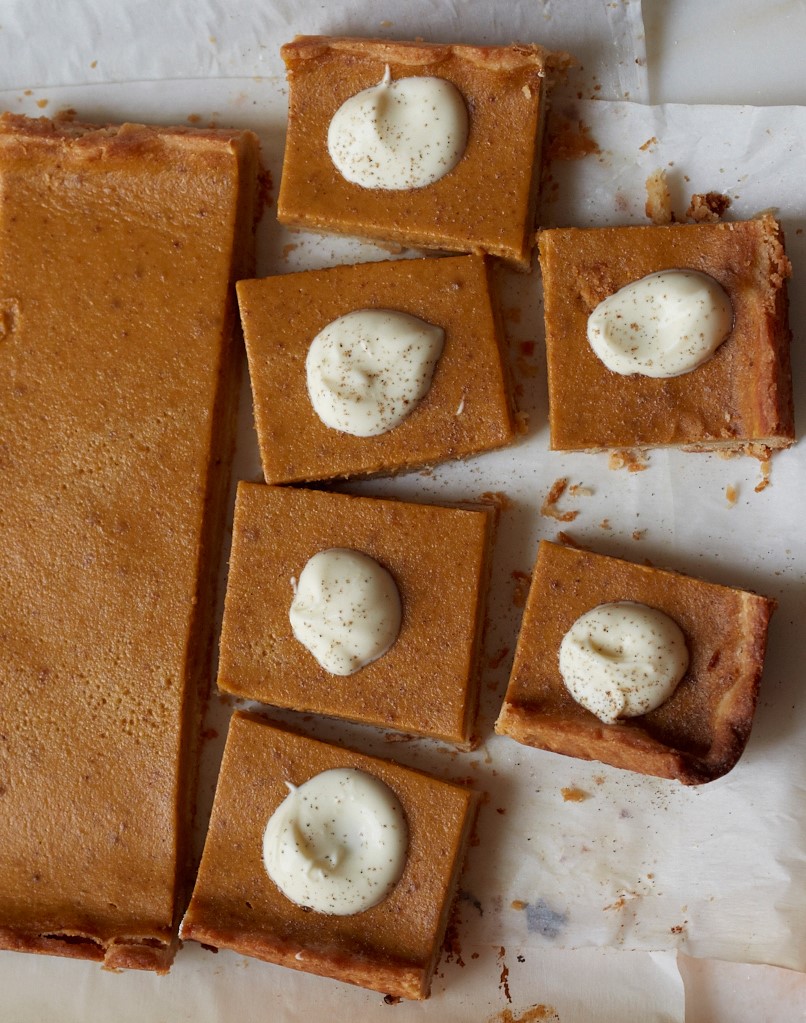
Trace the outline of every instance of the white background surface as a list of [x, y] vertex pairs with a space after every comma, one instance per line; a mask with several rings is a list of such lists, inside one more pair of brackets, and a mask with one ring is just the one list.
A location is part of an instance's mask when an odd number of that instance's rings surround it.
[[[794, 288], [793, 325], [801, 342], [804, 248], [791, 231], [806, 222], [801, 190], [805, 166], [780, 157], [767, 167], [759, 144], [716, 157], [717, 130], [708, 124], [753, 117], [763, 137], [766, 113], [655, 111], [591, 104], [587, 97], [690, 102], [804, 103], [806, 70], [794, 43], [806, 37], [804, 4], [699, 3], [694, 0], [646, 3], [648, 68], [644, 68], [638, 4], [478, 2], [299, 4], [193, 3], [76, 3], [58, 13], [44, 0], [0, 4], [0, 80], [5, 107], [37, 114], [71, 104], [86, 119], [183, 121], [192, 114], [259, 129], [277, 182], [283, 130], [281, 88], [264, 77], [281, 72], [275, 44], [302, 30], [487, 42], [533, 39], [580, 54], [584, 66], [557, 106], [584, 92], [575, 112], [589, 127], [608, 157], [557, 169], [561, 197], [546, 213], [557, 223], [602, 223], [613, 217], [613, 184], [630, 199], [630, 216], [640, 216], [646, 170], [682, 157], [686, 134], [703, 157], [701, 184], [672, 176], [678, 199], [685, 187], [733, 191], [736, 213], [749, 215], [766, 205], [784, 206], [800, 288]], [[396, 492], [439, 499], [494, 490], [515, 491], [516, 507], [505, 516], [488, 655], [510, 642], [517, 623], [506, 578], [512, 565], [529, 570], [536, 535], [554, 536], [555, 526], [535, 512], [553, 479], [564, 474], [595, 487], [593, 498], [571, 503], [581, 514], [568, 530], [605, 552], [652, 560], [765, 592], [781, 599], [757, 725], [746, 756], [732, 776], [700, 795], [528, 750], [517, 752], [535, 784], [521, 789], [495, 773], [498, 760], [513, 762], [491, 738], [470, 766], [477, 784], [492, 793], [481, 822], [488, 835], [517, 818], [542, 849], [524, 878], [552, 879], [554, 899], [567, 878], [554, 866], [592, 824], [630, 799], [639, 807], [645, 833], [622, 823], [600, 829], [634, 845], [644, 840], [676, 889], [689, 887], [695, 911], [640, 892], [612, 928], [602, 903], [636, 887], [602, 846], [597, 869], [582, 875], [583, 905], [598, 887], [606, 926], [601, 934], [572, 912], [581, 941], [669, 949], [667, 918], [691, 919], [683, 943], [693, 954], [736, 954], [736, 936], [746, 941], [748, 958], [759, 958], [759, 948], [788, 951], [803, 970], [804, 944], [792, 921], [802, 914], [803, 884], [790, 892], [788, 878], [803, 875], [803, 817], [788, 808], [803, 803], [804, 774], [791, 778], [803, 705], [782, 703], [800, 688], [798, 626], [804, 611], [801, 501], [795, 501], [805, 475], [800, 449], [775, 459], [772, 488], [756, 496], [757, 465], [680, 454], [654, 455], [647, 473], [614, 476], [597, 457], [547, 456], [543, 372], [523, 379], [533, 425], [527, 445], [430, 476], [401, 479]], [[498, 1018], [496, 1011], [545, 1004], [565, 1023], [591, 1019], [681, 1021], [684, 994], [673, 952], [562, 951], [532, 932], [513, 944], [518, 917], [494, 902], [483, 923], [463, 911], [462, 966], [448, 960], [440, 969], [433, 1001], [425, 1006], [381, 1006], [377, 997], [230, 956], [186, 948], [169, 978], [105, 976], [93, 965], [0, 953], [0, 1020], [127, 1020], [306, 1019], [311, 1005], [326, 1004], [332, 1018]], [[806, 986], [803, 976], [786, 970], [683, 959], [688, 1023], [806, 1018]], [[723, 904], [709, 917], [707, 889], [694, 878], [674, 876], [689, 850], [657, 851], [657, 820], [687, 814], [698, 801], [718, 817], [715, 832], [746, 818], [733, 834]], [[342, 248], [285, 236], [272, 227], [272, 210], [262, 228], [263, 273], [344, 259]], [[503, 841], [499, 850], [471, 856], [465, 885], [514, 894], [523, 844]], [[532, 277], [507, 282], [513, 340], [530, 339], [538, 307]], [[464, 776], [468, 765], [436, 751], [399, 748], [398, 758]], [[560, 785], [589, 786], [593, 773], [607, 776], [603, 798], [574, 806], [559, 799]], [[770, 911], [743, 920], [739, 911], [749, 890], [770, 885]], [[490, 676], [482, 717], [489, 728], [502, 692], [506, 663]], [[663, 146], [639, 157], [626, 131], [643, 130], [646, 115]], [[771, 858], [753, 821], [775, 811]], [[240, 471], [255, 473], [247, 412]], [[778, 114], [779, 135], [795, 122], [804, 139], [803, 111]], [[760, 796], [753, 783], [762, 770], [775, 782], [769, 801]], [[389, 754], [389, 746], [355, 731], [355, 743]], [[749, 158], [762, 160], [752, 173], [757, 193], [740, 179]], [[723, 497], [727, 484], [739, 487], [739, 505], [729, 510]], [[803, 362], [796, 347], [799, 404], [803, 418]], [[501, 964], [509, 966], [512, 1003], [505, 1000]], [[713, 934], [725, 932], [726, 950], [716, 949]], [[747, 536], [747, 548], [731, 543], [736, 532]], [[597, 526], [605, 515], [615, 527], [608, 533]], [[359, 247], [351, 258], [378, 258]], [[633, 529], [646, 529], [642, 542], [632, 541]], [[500, 804], [508, 813], [497, 821], [492, 816]], [[800, 799], [786, 795], [794, 780]], [[300, 246], [282, 258], [286, 243]], [[792, 167], [802, 176], [783, 179]], [[628, 863], [643, 855], [633, 847]]]

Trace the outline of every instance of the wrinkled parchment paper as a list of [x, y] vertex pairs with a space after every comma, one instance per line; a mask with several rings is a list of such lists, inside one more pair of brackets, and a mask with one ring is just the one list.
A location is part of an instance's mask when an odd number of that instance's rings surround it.
[[[802, 511], [806, 477], [802, 447], [775, 457], [770, 486], [758, 494], [759, 463], [680, 453], [652, 453], [645, 472], [612, 471], [606, 457], [549, 453], [539, 276], [503, 272], [501, 283], [512, 365], [531, 430], [515, 448], [421, 474], [352, 486], [353, 490], [423, 500], [472, 500], [491, 492], [505, 493], [492, 586], [480, 719], [481, 747], [472, 755], [330, 721], [308, 727], [311, 733], [471, 784], [486, 793], [452, 931], [428, 1004], [386, 1006], [377, 995], [188, 944], [168, 977], [106, 975], [93, 964], [0, 952], [1, 1016], [21, 1023], [55, 1016], [63, 1020], [303, 1020], [326, 1007], [331, 1019], [410, 1018], [502, 1020], [507, 1009], [518, 1019], [683, 1021], [683, 988], [674, 952], [806, 969], [804, 829], [804, 744], [798, 632], [804, 609]], [[554, 121], [595, 140], [598, 153], [550, 166], [542, 214], [545, 225], [642, 222], [646, 175], [665, 167], [681, 216], [693, 191], [721, 190], [733, 198], [731, 217], [777, 207], [797, 272], [792, 287], [797, 402], [803, 393], [801, 339], [805, 201], [799, 198], [806, 162], [806, 112], [801, 108], [646, 107], [629, 101], [648, 97], [638, 3], [438, 3], [347, 2], [331, 8], [276, 0], [259, 10], [237, 4], [77, 4], [61, 14], [58, 29], [45, 18], [45, 0], [6, 4], [0, 33], [0, 107], [36, 115], [72, 106], [83, 120], [234, 124], [258, 131], [275, 183], [280, 178], [286, 98], [276, 46], [300, 31], [495, 42], [526, 39], [573, 51], [584, 65], [556, 98]], [[756, 726], [744, 759], [728, 777], [698, 790], [555, 756], [492, 735], [519, 627], [523, 587], [540, 537], [555, 538], [560, 528], [599, 551], [688, 571], [715, 581], [752, 588], [778, 600]], [[360, 243], [285, 232], [269, 209], [260, 230], [260, 275], [389, 256], [389, 252]], [[591, 491], [560, 502], [579, 516], [565, 525], [541, 516], [538, 509], [555, 479], [563, 476]], [[210, 724], [220, 736], [207, 744], [202, 804], [209, 805], [230, 707], [213, 698]], [[245, 382], [236, 476], [256, 479], [259, 470]]]

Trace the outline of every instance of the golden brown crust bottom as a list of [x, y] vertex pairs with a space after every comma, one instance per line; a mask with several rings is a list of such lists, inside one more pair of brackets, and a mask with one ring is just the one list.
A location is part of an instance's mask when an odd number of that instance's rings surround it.
[[[506, 698], [495, 730], [522, 743], [581, 759], [600, 761], [621, 768], [698, 785], [724, 775], [735, 765], [746, 746], [756, 708], [770, 618], [776, 602], [752, 593], [707, 583], [679, 574], [543, 542], [540, 550]], [[656, 711], [612, 725], [605, 724], [570, 698], [559, 673], [556, 654], [563, 634], [582, 611], [611, 600], [634, 600], [656, 607], [673, 617], [682, 627], [690, 647], [690, 667], [675, 693]]]

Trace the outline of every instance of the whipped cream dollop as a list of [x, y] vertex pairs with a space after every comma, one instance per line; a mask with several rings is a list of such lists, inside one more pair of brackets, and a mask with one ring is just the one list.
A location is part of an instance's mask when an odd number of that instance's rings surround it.
[[312, 341], [305, 361], [308, 393], [315, 412], [328, 427], [358, 437], [376, 436], [395, 428], [412, 412], [429, 391], [434, 371], [443, 349], [445, 333], [443, 329], [405, 312], [388, 309], [363, 309], [353, 311], [329, 323]]
[[567, 689], [576, 701], [606, 723], [611, 724], [621, 718], [641, 715], [657, 708], [670, 697], [687, 670], [689, 657], [684, 635], [677, 623], [663, 612], [643, 604], [625, 601], [599, 605], [577, 619], [562, 640], [559, 653], [559, 667]]
[[401, 877], [406, 861], [408, 845], [408, 831], [402, 807], [395, 793], [377, 777], [355, 769], [339, 768], [317, 774], [297, 788], [288, 784], [289, 794], [269, 819], [263, 838], [263, 862], [268, 875], [286, 897], [296, 904], [325, 914], [343, 916], [359, 913], [379, 903], [390, 893]]
[[588, 340], [594, 352], [607, 368], [621, 375], [639, 374], [656, 378], [668, 378], [688, 373], [709, 359], [730, 334], [733, 321], [732, 305], [728, 296], [719, 283], [707, 274], [691, 270], [668, 270], [652, 274], [631, 283], [603, 300], [589, 316], [587, 328]]
[[438, 180], [454, 168], [465, 152], [468, 130], [468, 114], [462, 95], [452, 83], [436, 77], [406, 77], [393, 81], [387, 64], [381, 83], [348, 98], [336, 112], [329, 125], [327, 145], [332, 161], [345, 179], [366, 189], [404, 190], [424, 187]]
[[363, 553], [351, 549], [333, 548], [316, 553], [307, 563], [298, 578], [289, 612], [289, 618], [294, 636], [305, 646], [324, 669], [334, 675], [345, 676], [352, 674], [381, 656], [393, 645], [399, 633], [402, 613], [400, 595], [392, 575], [374, 559]]

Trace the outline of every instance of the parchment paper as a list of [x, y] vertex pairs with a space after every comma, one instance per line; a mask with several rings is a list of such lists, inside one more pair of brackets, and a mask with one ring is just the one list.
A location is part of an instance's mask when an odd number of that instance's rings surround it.
[[[384, 1006], [379, 996], [189, 944], [167, 978], [105, 975], [93, 964], [0, 952], [0, 1019], [156, 1020], [305, 1019], [326, 1008], [331, 1018], [504, 1019], [504, 1009], [529, 1019], [682, 1021], [685, 1007], [674, 951], [805, 969], [804, 743], [799, 634], [806, 599], [802, 578], [806, 549], [801, 522], [806, 479], [802, 444], [774, 460], [771, 486], [757, 494], [758, 463], [676, 452], [652, 454], [646, 472], [611, 471], [606, 456], [560, 455], [548, 452], [540, 277], [501, 273], [512, 365], [532, 427], [517, 447], [456, 465], [351, 489], [423, 500], [473, 500], [488, 492], [506, 493], [494, 570], [479, 727], [484, 741], [473, 755], [330, 721], [308, 726], [311, 733], [470, 783], [487, 794], [465, 874], [449, 953], [441, 964], [430, 1003]], [[778, 207], [797, 274], [792, 286], [797, 403], [803, 406], [802, 295], [806, 110], [643, 106], [588, 97], [645, 97], [639, 4], [416, 4], [386, 3], [348, 3], [326, 11], [313, 4], [275, 2], [256, 12], [241, 4], [79, 4], [64, 12], [58, 28], [42, 17], [47, 3], [6, 4], [0, 29], [0, 107], [35, 114], [73, 106], [84, 120], [229, 123], [258, 130], [275, 182], [280, 178], [286, 99], [275, 48], [298, 31], [353, 32], [486, 42], [531, 39], [589, 56], [575, 84], [558, 95], [554, 119], [583, 125], [601, 151], [582, 160], [551, 165], [543, 210], [546, 225], [624, 223], [643, 219], [644, 178], [657, 167], [667, 167], [681, 215], [691, 192], [717, 189], [732, 195], [734, 217]], [[555, 538], [560, 525], [538, 513], [553, 480], [565, 475], [593, 491], [561, 503], [580, 515], [563, 529], [597, 550], [696, 573], [717, 582], [746, 586], [778, 599], [758, 716], [747, 753], [729, 777], [695, 790], [531, 750], [492, 734], [518, 632], [520, 594], [540, 537]], [[260, 274], [390, 256], [374, 246], [284, 232], [271, 209], [260, 228]], [[209, 805], [230, 706], [214, 698], [202, 804]], [[260, 473], [245, 385], [236, 476], [253, 479]], [[562, 789], [585, 792], [582, 802], [567, 801]], [[735, 507], [725, 497], [729, 485], [739, 492]]]

